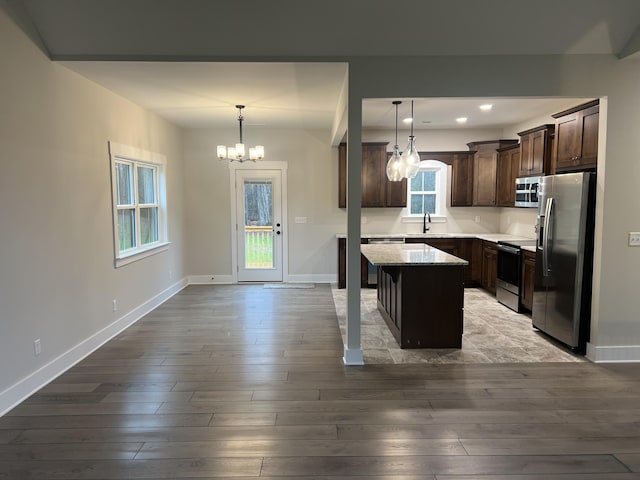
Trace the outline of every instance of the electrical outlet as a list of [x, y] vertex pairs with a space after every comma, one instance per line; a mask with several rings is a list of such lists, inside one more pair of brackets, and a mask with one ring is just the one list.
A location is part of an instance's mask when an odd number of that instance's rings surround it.
[[640, 232], [629, 232], [629, 236], [628, 243], [629, 246], [633, 246], [635, 247], [640, 246]]
[[307, 217], [295, 217], [295, 223], [299, 224], [303, 224], [307, 223]]
[[172, 269], [169, 269], [169, 279], [172, 280], [173, 278], [173, 273]]
[[361, 222], [362, 224], [366, 224], [368, 221], [367, 217], [363, 216], [361, 218]]
[[116, 312], [117, 310], [117, 300], [115, 299], [112, 300], [113, 312]]
[[41, 353], [41, 341], [40, 339], [36, 339], [35, 341], [34, 339], [34, 356], [39, 356]]
[[480, 223], [480, 216], [475, 216], [474, 220], [476, 224], [477, 223]]

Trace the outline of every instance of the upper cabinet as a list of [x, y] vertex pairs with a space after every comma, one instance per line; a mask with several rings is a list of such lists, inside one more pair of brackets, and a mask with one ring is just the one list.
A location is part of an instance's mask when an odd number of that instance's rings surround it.
[[520, 137], [520, 160], [519, 171], [517, 176], [522, 177], [547, 175], [551, 173], [552, 167], [552, 153], [554, 125], [544, 125], [518, 133]]
[[555, 140], [553, 154], [553, 162], [554, 172], [564, 172], [591, 169], [596, 169], [597, 163], [599, 112], [599, 101], [596, 100], [553, 115], [556, 120], [555, 129]]
[[521, 154], [520, 145], [515, 144], [498, 150], [497, 174], [496, 185], [496, 206], [505, 207], [515, 207], [515, 180], [519, 175], [521, 159], [520, 156]]
[[[407, 181], [395, 182], [388, 181], [386, 174], [386, 166], [388, 157], [386, 149], [387, 143], [375, 142], [377, 143], [362, 143], [362, 150], [361, 184], [362, 186], [361, 207], [405, 207], [407, 196]], [[346, 208], [346, 175], [347, 153], [346, 144], [342, 143], [339, 147], [339, 208]]]
[[474, 156], [473, 152], [456, 152], [451, 154], [450, 163], [452, 167], [451, 172], [451, 206], [473, 206], [473, 165]]
[[470, 150], [475, 151], [473, 162], [473, 206], [496, 206], [496, 186], [498, 149], [511, 145], [517, 144], [518, 140], [491, 140], [493, 141], [472, 142], [467, 144]]

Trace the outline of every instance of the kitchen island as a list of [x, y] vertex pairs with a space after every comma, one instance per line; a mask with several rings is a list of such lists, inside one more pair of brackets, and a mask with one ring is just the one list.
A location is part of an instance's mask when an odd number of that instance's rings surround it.
[[461, 348], [463, 328], [463, 300], [464, 296], [463, 277], [463, 268], [469, 262], [425, 244], [362, 244], [360, 250], [370, 263], [377, 267], [377, 301], [378, 309], [401, 348]]

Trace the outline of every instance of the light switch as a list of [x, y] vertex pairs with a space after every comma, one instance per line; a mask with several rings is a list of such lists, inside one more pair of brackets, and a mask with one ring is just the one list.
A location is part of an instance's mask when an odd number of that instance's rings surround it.
[[629, 235], [628, 245], [630, 246], [634, 246], [635, 247], [640, 246], [640, 232], [630, 232]]

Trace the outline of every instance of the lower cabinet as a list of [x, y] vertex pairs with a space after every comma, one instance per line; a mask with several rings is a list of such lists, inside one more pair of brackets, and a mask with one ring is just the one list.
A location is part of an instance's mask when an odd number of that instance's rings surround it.
[[525, 309], [531, 311], [532, 309], [535, 280], [535, 271], [536, 257], [535, 253], [526, 250], [522, 250], [521, 286], [520, 297], [521, 306]]
[[461, 265], [409, 266], [390, 266], [378, 267], [378, 309], [401, 348], [461, 348], [463, 329], [463, 273]]
[[[346, 287], [346, 238], [338, 238], [338, 288], [342, 289]], [[366, 288], [368, 285], [368, 260], [361, 254], [361, 271], [360, 278], [361, 288]], [[366, 239], [361, 239], [361, 244], [365, 244], [368, 243]]]
[[496, 243], [484, 240], [486, 241], [482, 241], [482, 262], [481, 285], [483, 288], [495, 295], [496, 291], [497, 267], [497, 248]]
[[445, 252], [468, 261], [469, 265], [463, 267], [464, 285], [466, 287], [479, 284], [480, 282], [477, 265], [481, 265], [481, 257], [474, 247], [474, 242], [481, 242], [481, 240], [470, 238], [406, 238], [405, 243], [423, 243], [431, 246]]
[[[469, 265], [463, 267], [463, 278], [465, 287], [483, 285], [483, 240], [475, 238], [430, 238], [408, 237], [404, 239], [406, 243], [421, 243], [429, 245], [450, 254], [468, 261]], [[346, 288], [346, 238], [338, 238], [338, 288]], [[366, 288], [368, 285], [368, 262], [365, 257], [361, 255], [361, 288]], [[493, 284], [493, 292], [495, 293], [495, 267], [494, 265]], [[362, 238], [361, 244], [368, 243], [367, 238]]]

